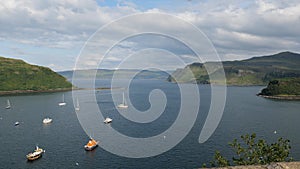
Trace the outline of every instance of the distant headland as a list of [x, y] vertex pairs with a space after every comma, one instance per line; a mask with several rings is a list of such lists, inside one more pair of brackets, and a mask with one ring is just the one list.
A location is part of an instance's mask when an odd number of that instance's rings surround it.
[[[266, 56], [254, 57], [249, 59], [236, 61], [223, 61], [222, 63], [223, 67], [221, 67], [215, 62], [199, 63], [195, 63], [188, 65], [182, 69], [178, 69], [172, 73], [173, 74], [168, 77], [168, 81], [178, 83], [187, 83], [210, 84], [218, 84], [225, 85], [224, 80], [220, 80], [216, 79], [213, 81], [209, 78], [210, 76], [219, 77], [222, 68], [224, 68], [226, 79], [226, 85], [242, 86], [261, 85], [267, 85], [271, 81], [277, 79], [281, 79], [295, 77], [300, 77], [300, 54], [289, 52], [282, 52], [272, 55]], [[216, 69], [212, 73], [208, 75], [207, 71], [205, 66], [214, 67], [215, 64]]]
[[34, 65], [29, 64], [21, 60], [8, 58], [0, 57], [0, 95], [22, 94], [27, 93], [51, 92], [54, 92], [71, 90], [73, 86], [66, 78], [60, 75], [48, 68], [40, 66]]
[[287, 79], [274, 80], [269, 82], [268, 86], [261, 91], [258, 95], [259, 96], [261, 96], [265, 98], [277, 99], [290, 100], [300, 100], [300, 78], [285, 78]]

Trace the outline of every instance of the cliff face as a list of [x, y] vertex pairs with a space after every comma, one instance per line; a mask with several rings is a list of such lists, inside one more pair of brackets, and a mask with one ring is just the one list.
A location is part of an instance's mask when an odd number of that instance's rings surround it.
[[25, 93], [31, 91], [45, 91], [62, 90], [71, 89], [73, 85], [69, 82], [62, 76], [54, 72], [50, 69], [42, 66], [31, 65], [21, 60], [0, 57], [0, 94], [5, 93], [5, 94], [16, 91], [20, 93]]

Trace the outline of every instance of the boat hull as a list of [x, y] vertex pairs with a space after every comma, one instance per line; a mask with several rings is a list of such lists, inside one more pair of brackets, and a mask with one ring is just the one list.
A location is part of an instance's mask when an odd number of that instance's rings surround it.
[[85, 145], [84, 148], [86, 151], [91, 151], [95, 149], [98, 145], [90, 146]]
[[43, 122], [43, 124], [48, 124], [52, 122], [52, 119], [44, 119]]
[[111, 123], [112, 121], [112, 119], [108, 117], [103, 121], [105, 124]]
[[119, 108], [128, 108], [128, 105], [123, 104], [119, 104], [118, 107]]
[[28, 161], [33, 161], [39, 159], [41, 157], [42, 157], [43, 152], [46, 152], [42, 149], [37, 147], [37, 149], [32, 153], [27, 154], [26, 157]]
[[43, 156], [41, 155], [43, 154], [39, 154], [39, 155], [32, 157], [27, 157], [28, 162], [29, 161], [33, 161], [38, 159]]
[[63, 102], [58, 104], [60, 106], [65, 106], [67, 104]]

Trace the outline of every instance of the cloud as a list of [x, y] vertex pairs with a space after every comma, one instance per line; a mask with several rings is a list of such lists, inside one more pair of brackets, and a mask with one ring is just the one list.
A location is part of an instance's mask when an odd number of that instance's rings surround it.
[[[163, 8], [157, 6], [153, 7], [143, 7], [141, 2], [119, 0], [115, 6], [100, 6], [95, 0], [54, 0], [50, 1], [26, 0], [20, 1], [18, 0], [0, 1], [0, 43], [6, 42], [18, 44], [23, 44], [23, 46], [34, 46], [34, 48], [47, 48], [47, 52], [42, 56], [37, 57], [42, 51], [35, 52], [19, 47], [13, 55], [20, 57], [26, 55], [37, 53], [34, 62], [46, 65], [54, 64], [50, 66], [59, 71], [66, 65], [71, 69], [78, 52], [93, 33], [103, 26], [126, 15], [140, 13], [155, 13], [162, 12], [177, 16], [197, 26], [211, 41], [215, 46], [221, 57], [226, 60], [238, 59], [246, 58], [255, 55], [260, 55], [269, 54], [281, 51], [289, 50], [300, 53], [300, 5], [297, 0], [281, 1], [283, 0], [267, 1], [259, 0], [246, 2], [238, 0], [202, 1], [175, 1], [169, 6], [162, 2]], [[192, 62], [193, 54], [181, 43], [176, 40], [164, 35], [145, 35], [126, 39], [112, 49], [107, 58], [107, 66], [111, 66], [119, 62], [127, 56], [146, 48], [158, 48], [170, 51]], [[167, 21], [162, 18], [143, 18], [145, 19], [133, 20], [125, 26], [121, 27], [116, 26], [107, 32], [109, 35], [98, 38], [105, 38], [99, 48], [91, 50], [89, 55], [91, 60], [86, 62], [86, 65], [96, 65], [93, 61], [95, 57], [103, 57], [92, 53], [97, 51], [106, 49], [108, 44], [121, 34], [125, 32], [134, 32], [138, 30], [150, 30], [150, 29], [173, 32], [180, 30], [188, 30], [177, 22]], [[60, 65], [54, 61], [61, 60], [64, 55], [68, 55], [68, 63], [62, 62]], [[188, 32], [183, 32], [195, 43], [200, 43]], [[159, 26], [151, 24], [151, 19], [155, 19]], [[160, 54], [158, 51], [151, 54]], [[0, 50], [7, 51], [2, 48], [0, 46]], [[12, 50], [7, 54], [13, 54]], [[70, 58], [71, 54], [75, 55]]]
[[216, 47], [219, 52], [224, 56], [226, 55], [226, 59], [231, 59], [227, 56], [233, 56], [240, 55], [240, 58], [244, 58], [244, 56], [249, 56], [254, 53], [259, 55], [262, 54], [269, 54], [281, 51], [289, 50], [299, 52], [300, 42], [300, 4], [295, 1], [263, 1], [260, 0], [245, 4], [244, 2], [234, 1], [234, 3], [226, 3], [217, 7], [217, 6], [214, 2], [200, 3], [194, 7], [199, 9], [195, 11], [182, 13], [180, 16], [184, 18], [190, 18], [191, 22], [196, 25], [206, 33]]
[[70, 0], [36, 1], [26, 0], [22, 1], [13, 0], [9, 1], [4, 1], [0, 3], [0, 23], [1, 21], [0, 35], [7, 40], [24, 43], [28, 43], [29, 41], [34, 45], [41, 45], [51, 47], [71, 48], [79, 44], [80, 45], [89, 38], [88, 37], [100, 27], [109, 22], [124, 15], [135, 12], [134, 8], [117, 7], [115, 8], [99, 7], [95, 1], [89, 0], [85, 1], [75, 0]]

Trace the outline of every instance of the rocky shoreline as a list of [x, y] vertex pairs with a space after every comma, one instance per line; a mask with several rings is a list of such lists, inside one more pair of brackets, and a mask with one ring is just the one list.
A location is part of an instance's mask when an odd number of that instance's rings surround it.
[[298, 95], [292, 95], [280, 96], [276, 95], [278, 96], [270, 96], [258, 94], [256, 95], [264, 98], [272, 99], [285, 100], [300, 100], [300, 96]]
[[61, 92], [74, 90], [71, 88], [63, 88], [61, 89], [45, 90], [21, 90], [5, 91], [0, 91], [0, 96], [9, 95], [19, 95], [24, 94], [39, 93], [46, 93]]
[[[98, 88], [65, 88], [61, 89], [45, 90], [21, 90], [5, 91], [0, 91], [0, 96], [13, 95], [31, 94], [38, 93], [47, 93], [62, 92], [76, 90], [108, 90], [113, 89], [109, 87], [100, 87]], [[122, 88], [112, 88], [114, 89], [120, 89]]]

